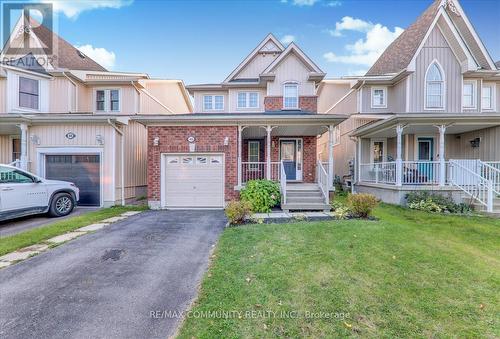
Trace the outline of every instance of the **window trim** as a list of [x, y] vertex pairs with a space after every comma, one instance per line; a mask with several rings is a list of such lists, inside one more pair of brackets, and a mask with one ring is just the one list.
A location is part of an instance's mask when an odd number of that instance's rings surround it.
[[[295, 110], [299, 109], [299, 86], [298, 82], [289, 81], [284, 83], [283, 84], [283, 92], [282, 109], [285, 110]], [[295, 107], [286, 107], [285, 104], [285, 98], [286, 100], [285, 94], [285, 90], [286, 86], [289, 86], [292, 85], [296, 87], [297, 91], [296, 99], [297, 99]]]
[[[477, 80], [463, 80], [462, 85], [462, 108], [468, 110], [478, 109], [477, 108]], [[464, 95], [464, 88], [466, 84], [472, 84], [472, 106], [465, 106]]]
[[[439, 62], [435, 59], [428, 65], [424, 78], [424, 110], [435, 111], [442, 111], [446, 109], [446, 76], [443, 68]], [[442, 78], [442, 107], [428, 107], [427, 104], [427, 92], [428, 94], [427, 87], [428, 82], [427, 79], [428, 73], [432, 65], [436, 64], [441, 74]]]
[[[387, 86], [372, 86], [371, 89], [371, 108], [374, 109], [382, 109], [387, 108], [387, 91]], [[383, 92], [383, 104], [381, 105], [375, 105], [374, 102], [374, 98], [375, 90], [382, 90]]]
[[[34, 112], [40, 112], [41, 110], [41, 95], [42, 97], [41, 89], [42, 91], [41, 84], [41, 80], [35, 77], [24, 74], [21, 74], [17, 75], [17, 109], [22, 110]], [[36, 110], [35, 108], [25, 107], [20, 105], [20, 84], [21, 78], [24, 78], [37, 81], [38, 85], [38, 107]]]
[[[236, 97], [236, 108], [244, 110], [245, 109], [258, 109], [260, 106], [260, 93], [257, 91], [238, 91]], [[257, 95], [257, 104], [255, 107], [251, 107], [250, 104], [250, 94], [251, 94], [254, 93]], [[240, 106], [239, 97], [240, 94], [245, 94], [245, 105], [247, 106]]]
[[[225, 103], [225, 95], [223, 94], [210, 94], [206, 93], [208, 94], [203, 94], [202, 99], [202, 103], [203, 111], [224, 111]], [[215, 97], [217, 96], [221, 96], [222, 98], [222, 108], [220, 109], [216, 109], [215, 106]], [[211, 109], [207, 109], [205, 106], [205, 97], [211, 97], [212, 108]]]
[[[482, 111], [496, 111], [496, 83], [488, 83], [484, 84], [483, 82], [481, 90], [481, 107]], [[482, 104], [483, 94], [483, 89], [486, 87], [490, 87], [491, 89], [491, 98], [490, 96], [491, 103], [491, 107], [489, 108], [484, 108]]]
[[[119, 88], [111, 87], [95, 87], [93, 91], [93, 111], [97, 113], [106, 113], [110, 112], [114, 113], [118, 113], [122, 112], [122, 89], [118, 87]], [[113, 90], [117, 90], [118, 92], [118, 110], [111, 110], [111, 91]], [[98, 110], [97, 107], [97, 92], [99, 91], [104, 91], [104, 110]]]

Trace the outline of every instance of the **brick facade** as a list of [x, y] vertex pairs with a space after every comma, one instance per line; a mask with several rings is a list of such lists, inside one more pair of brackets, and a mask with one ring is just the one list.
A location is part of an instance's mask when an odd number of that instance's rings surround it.
[[[189, 144], [187, 140], [190, 136], [195, 138], [196, 148], [196, 152], [211, 153], [225, 153], [225, 201], [238, 198], [238, 192], [233, 189], [237, 184], [237, 142], [238, 131], [236, 126], [148, 126], [148, 201], [154, 203], [159, 206], [161, 198], [161, 153], [189, 153]], [[153, 142], [155, 137], [159, 137], [159, 145], [154, 147]], [[229, 137], [229, 144], [224, 147], [224, 138]]]
[[[313, 113], [317, 113], [317, 96], [299, 96], [299, 109], [305, 111]], [[266, 96], [264, 100], [265, 111], [281, 111], [283, 108], [283, 96]]]

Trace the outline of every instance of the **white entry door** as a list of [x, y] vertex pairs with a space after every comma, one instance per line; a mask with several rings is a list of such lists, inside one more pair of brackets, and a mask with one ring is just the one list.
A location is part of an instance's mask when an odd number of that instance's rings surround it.
[[162, 188], [164, 200], [163, 203], [166, 208], [224, 208], [224, 160], [223, 155], [215, 154], [182, 154], [180, 155], [165, 155], [164, 162], [164, 184]]

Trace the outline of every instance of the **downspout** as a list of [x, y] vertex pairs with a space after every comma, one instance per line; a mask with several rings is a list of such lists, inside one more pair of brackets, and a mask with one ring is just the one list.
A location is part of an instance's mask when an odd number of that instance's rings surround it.
[[124, 191], [125, 193], [125, 187], [124, 182], [125, 184], [124, 175], [124, 164], [125, 166], [124, 157], [124, 133], [113, 123], [112, 123], [110, 119], [107, 119], [108, 124], [112, 126], [115, 130], [115, 131], [119, 133], [121, 137], [121, 202], [123, 207], [125, 204], [125, 196]]
[[[76, 83], [70, 78], [67, 76], [65, 72], [62, 72], [62, 73], [75, 87], [75, 112], [78, 112], [78, 87]], [[70, 111], [71, 113], [71, 110]]]

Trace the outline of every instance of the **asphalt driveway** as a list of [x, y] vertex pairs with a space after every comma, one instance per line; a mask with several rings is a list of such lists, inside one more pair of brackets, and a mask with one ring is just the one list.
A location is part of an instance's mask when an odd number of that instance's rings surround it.
[[71, 242], [12, 266], [0, 270], [0, 338], [164, 338], [173, 334], [181, 319], [175, 313], [184, 311], [196, 296], [197, 287], [208, 264], [209, 254], [225, 224], [223, 211], [148, 211], [113, 224], [95, 233], [83, 236]]

